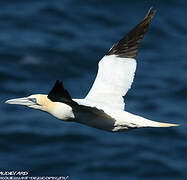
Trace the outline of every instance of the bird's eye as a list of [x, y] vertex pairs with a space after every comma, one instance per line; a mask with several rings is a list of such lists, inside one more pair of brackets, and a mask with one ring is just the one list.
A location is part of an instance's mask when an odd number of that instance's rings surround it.
[[29, 100], [37, 104], [37, 102], [36, 98], [28, 98]]

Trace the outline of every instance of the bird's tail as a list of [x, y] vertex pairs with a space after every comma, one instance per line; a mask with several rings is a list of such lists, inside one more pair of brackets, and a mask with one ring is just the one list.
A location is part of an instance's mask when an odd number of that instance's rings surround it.
[[[181, 126], [178, 124], [164, 123], [151, 120], [147, 119], [143, 117], [138, 116], [130, 113], [128, 113], [128, 123], [134, 125], [134, 127], [138, 128], [151, 127], [168, 127]], [[127, 112], [126, 113], [127, 115]]]
[[178, 124], [176, 124], [164, 123], [152, 121], [155, 123], [149, 126], [152, 127], [168, 127], [181, 126]]
[[178, 124], [165, 123], [149, 120], [145, 119], [147, 120], [144, 120], [144, 121], [140, 123], [140, 127], [168, 127], [181, 126]]

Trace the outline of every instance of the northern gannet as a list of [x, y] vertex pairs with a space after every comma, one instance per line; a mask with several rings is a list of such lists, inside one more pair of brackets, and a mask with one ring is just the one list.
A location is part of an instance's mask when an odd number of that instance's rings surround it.
[[153, 121], [125, 111], [125, 105], [123, 97], [130, 88], [134, 78], [136, 67], [136, 57], [138, 52], [138, 48], [147, 30], [150, 23], [156, 12], [150, 8], [144, 19], [111, 48], [107, 54], [100, 60], [97, 76], [90, 91], [84, 99], [72, 99], [69, 93], [64, 87], [62, 82], [57, 81], [48, 95], [41, 94], [37, 94], [22, 98], [19, 98], [8, 100], [4, 103], [13, 104], [17, 104], [44, 111], [63, 121], [71, 121], [80, 123], [99, 129], [111, 132], [117, 132], [135, 128], [156, 127], [164, 127], [179, 126], [175, 124], [164, 123]]

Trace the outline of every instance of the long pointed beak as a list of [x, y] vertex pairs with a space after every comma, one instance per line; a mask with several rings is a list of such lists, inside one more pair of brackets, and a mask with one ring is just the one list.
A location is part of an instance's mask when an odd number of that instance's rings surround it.
[[5, 103], [10, 104], [15, 104], [29, 106], [34, 105], [34, 104], [29, 98], [25, 97], [23, 98], [19, 98], [7, 100]]

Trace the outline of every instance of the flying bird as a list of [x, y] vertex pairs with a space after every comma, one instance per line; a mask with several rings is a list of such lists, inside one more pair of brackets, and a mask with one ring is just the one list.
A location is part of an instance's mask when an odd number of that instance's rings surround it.
[[156, 11], [150, 8], [147, 14], [142, 21], [123, 37], [120, 41], [116, 43], [100, 61], [98, 67], [98, 73], [90, 91], [84, 99], [73, 99], [69, 93], [64, 87], [63, 82], [57, 81], [48, 95], [42, 94], [36, 94], [26, 97], [8, 100], [4, 103], [23, 105], [32, 108], [47, 112], [59, 119], [65, 121], [71, 121], [87, 125], [99, 129], [111, 132], [117, 132], [130, 129], [152, 127], [165, 127], [178, 126], [178, 124], [160, 123], [162, 122], [153, 121], [125, 111], [125, 104], [123, 98], [131, 87], [134, 78], [136, 67], [136, 59], [139, 47], [142, 41], [151, 21], [154, 16]]

